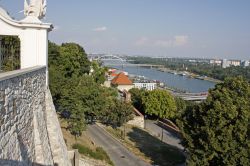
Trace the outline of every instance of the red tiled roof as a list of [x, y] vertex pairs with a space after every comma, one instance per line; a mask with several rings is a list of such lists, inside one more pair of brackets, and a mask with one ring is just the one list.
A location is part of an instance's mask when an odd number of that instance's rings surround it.
[[133, 85], [132, 81], [130, 80], [129, 79], [123, 72], [120, 73], [110, 82], [114, 85]]
[[119, 75], [116, 73], [112, 73], [109, 75], [114, 77]]

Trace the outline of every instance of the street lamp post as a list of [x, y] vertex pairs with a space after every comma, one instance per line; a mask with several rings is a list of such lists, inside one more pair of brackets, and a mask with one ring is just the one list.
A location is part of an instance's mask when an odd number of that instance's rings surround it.
[[125, 141], [126, 133], [126, 127], [124, 123], [124, 139]]
[[161, 140], [163, 143], [163, 128], [161, 126], [162, 131], [161, 136]]

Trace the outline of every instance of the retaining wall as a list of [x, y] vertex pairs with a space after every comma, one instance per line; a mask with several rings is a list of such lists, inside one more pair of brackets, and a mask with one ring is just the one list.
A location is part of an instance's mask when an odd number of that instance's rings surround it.
[[[47, 109], [46, 104], [47, 100], [46, 99], [47, 88], [46, 83], [46, 67], [34, 67], [32, 68], [24, 69], [0, 74], [0, 165], [23, 165], [27, 166], [32, 165], [42, 165], [47, 166], [58, 165], [63, 161], [64, 163], [59, 165], [68, 166], [67, 157], [60, 160], [55, 157], [56, 152], [61, 153], [60, 156], [67, 156], [66, 146], [63, 140], [62, 135], [58, 135], [61, 130], [57, 120], [57, 116], [49, 116], [54, 118], [48, 118], [47, 112], [51, 109]], [[53, 123], [58, 125], [52, 129], [57, 130], [57, 132], [48, 132], [48, 125], [52, 121], [56, 121]], [[55, 148], [53, 144], [56, 140], [60, 147]], [[54, 113], [48, 112], [51, 114], [55, 115], [55, 110], [52, 109]], [[50, 140], [55, 137], [57, 138], [53, 141]], [[52, 135], [57, 134], [57, 136]]]

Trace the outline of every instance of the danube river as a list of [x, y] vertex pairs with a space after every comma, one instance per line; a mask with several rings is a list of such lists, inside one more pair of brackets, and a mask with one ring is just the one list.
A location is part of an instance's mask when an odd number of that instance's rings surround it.
[[186, 76], [177, 75], [165, 72], [158, 71], [157, 69], [153, 68], [138, 67], [132, 66], [111, 65], [108, 64], [120, 64], [121, 62], [108, 61], [104, 61], [104, 65], [106, 66], [115, 68], [130, 73], [128, 74], [144, 76], [149, 79], [152, 80], [157, 80], [163, 82], [166, 86], [171, 88], [189, 92], [195, 93], [208, 91], [209, 88], [213, 88], [215, 85], [215, 83], [208, 81], [191, 78], [190, 78]]

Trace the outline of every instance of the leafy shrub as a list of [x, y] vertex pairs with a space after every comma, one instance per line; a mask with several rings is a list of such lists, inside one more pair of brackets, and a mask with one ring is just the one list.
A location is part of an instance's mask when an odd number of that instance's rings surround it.
[[105, 161], [111, 165], [113, 165], [113, 164], [108, 155], [104, 150], [103, 148], [99, 147], [98, 147], [94, 150], [91, 149], [83, 145], [79, 144], [74, 144], [72, 147], [72, 148], [77, 149], [78, 149], [79, 153], [87, 156], [91, 158], [93, 158], [99, 160]]

